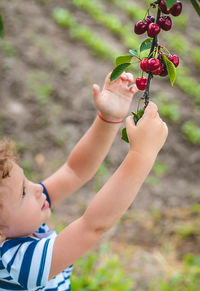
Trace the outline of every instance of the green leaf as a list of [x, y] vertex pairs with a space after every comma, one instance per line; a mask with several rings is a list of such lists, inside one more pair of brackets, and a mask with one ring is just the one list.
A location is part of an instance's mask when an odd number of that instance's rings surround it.
[[130, 49], [129, 52], [130, 53], [134, 56], [137, 56], [138, 54], [137, 50], [133, 49], [135, 50]]
[[116, 58], [116, 66], [118, 66], [125, 63], [130, 63], [131, 60], [133, 56], [131, 55], [127, 55], [129, 56], [120, 56]]
[[176, 79], [176, 69], [173, 63], [163, 54], [162, 55], [163, 59], [165, 64], [167, 68], [168, 73], [171, 84], [173, 86], [174, 83]]
[[176, 2], [176, 0], [166, 0], [167, 9], [169, 10]]
[[3, 38], [4, 36], [4, 24], [2, 15], [0, 13], [0, 37]]
[[127, 135], [126, 128], [123, 128], [121, 134], [121, 139], [128, 143], [129, 143], [128, 136]]
[[145, 40], [144, 40], [141, 45], [140, 48], [140, 52], [144, 51], [150, 48], [151, 48], [152, 44], [153, 38], [149, 38]]
[[115, 80], [131, 65], [131, 63], [124, 63], [122, 64], [118, 65], [120, 66], [115, 67], [111, 74], [110, 80], [111, 82]]
[[[195, 0], [190, 0], [194, 8], [199, 16], [200, 16], [200, 3], [196, 3], [198, 2]], [[199, 2], [200, 2], [200, 1], [199, 0]]]

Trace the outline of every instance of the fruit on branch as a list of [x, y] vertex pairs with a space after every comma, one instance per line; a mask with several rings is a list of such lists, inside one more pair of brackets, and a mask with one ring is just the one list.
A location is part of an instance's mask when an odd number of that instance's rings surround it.
[[161, 0], [160, 7], [161, 11], [165, 14], [170, 14], [174, 16], [179, 16], [181, 14], [182, 10], [182, 3], [179, 1], [176, 2], [170, 9], [169, 11], [167, 8], [166, 2], [165, 0]]
[[151, 58], [147, 61], [147, 70], [151, 72], [152, 72], [158, 69], [161, 65], [160, 61], [159, 59]]
[[171, 29], [172, 25], [172, 21], [170, 17], [168, 16], [162, 16], [164, 17], [160, 17], [158, 20], [158, 23], [163, 30], [168, 31]]
[[143, 61], [140, 62], [140, 67], [144, 72], [148, 72], [147, 64], [148, 60], [149, 59], [145, 58], [141, 60]]
[[160, 75], [160, 74], [162, 70], [161, 64], [158, 68], [159, 69], [157, 69], [153, 71], [152, 70], [153, 75]]
[[145, 77], [138, 77], [136, 80], [136, 85], [139, 90], [145, 90], [146, 88], [148, 79]]
[[167, 8], [167, 6], [165, 0], [161, 0], [160, 7], [161, 11], [165, 14], [169, 14], [170, 12]]
[[173, 63], [175, 67], [178, 67], [179, 63], [179, 57], [176, 55], [172, 55], [174, 56], [168, 56], [168, 59]]
[[166, 65], [163, 63], [161, 63], [161, 71], [159, 75], [159, 76], [164, 77], [168, 75], [168, 73]]
[[147, 33], [149, 37], [154, 37], [158, 35], [160, 31], [160, 25], [154, 23], [150, 23], [147, 28]]
[[181, 14], [182, 10], [182, 3], [179, 1], [178, 1], [171, 7], [170, 11], [170, 15], [171, 14], [174, 16], [179, 16]]
[[135, 24], [134, 31], [135, 33], [139, 35], [144, 33], [147, 29], [147, 24], [148, 26], [147, 22], [145, 22], [141, 20], [139, 21]]
[[154, 23], [155, 19], [154, 16], [146, 16], [145, 19], [145, 21], [147, 24]]

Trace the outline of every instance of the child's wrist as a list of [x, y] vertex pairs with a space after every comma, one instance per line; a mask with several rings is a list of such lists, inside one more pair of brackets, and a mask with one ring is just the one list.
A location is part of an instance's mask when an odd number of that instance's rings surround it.
[[102, 116], [100, 112], [98, 112], [98, 117], [103, 121], [110, 124], [117, 124], [124, 123], [124, 120], [113, 120], [110, 118], [109, 118]]

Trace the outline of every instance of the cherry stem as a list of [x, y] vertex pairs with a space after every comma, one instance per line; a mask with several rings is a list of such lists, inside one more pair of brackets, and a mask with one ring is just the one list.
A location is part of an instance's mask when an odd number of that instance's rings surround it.
[[[143, 95], [143, 99], [145, 99], [145, 106], [146, 108], [149, 102], [149, 96], [150, 84], [153, 77], [153, 76], [152, 72], [149, 72], [148, 77], [147, 86], [145, 91]], [[158, 44], [158, 40], [156, 35], [153, 39], [151, 48], [148, 58], [150, 57], [153, 52], [156, 46], [157, 48]], [[159, 19], [161, 14], [160, 5], [161, 0], [158, 0], [157, 2], [156, 0], [156, 4], [158, 4], [158, 8], [157, 12], [156, 23], [158, 23], [158, 19]]]

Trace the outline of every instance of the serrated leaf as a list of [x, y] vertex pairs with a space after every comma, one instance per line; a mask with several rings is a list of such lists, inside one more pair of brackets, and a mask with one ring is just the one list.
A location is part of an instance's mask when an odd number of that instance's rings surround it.
[[140, 52], [144, 51], [150, 48], [151, 48], [152, 44], [153, 38], [149, 38], [145, 40], [144, 40], [141, 45], [140, 48]]
[[115, 80], [131, 65], [131, 63], [124, 63], [122, 64], [118, 65], [120, 66], [115, 67], [111, 74], [110, 80], [111, 82]]
[[128, 137], [127, 134], [126, 128], [123, 128], [121, 132], [121, 139], [128, 143], [129, 143]]
[[176, 0], [166, 0], [166, 4], [168, 11], [176, 2]]
[[[196, 3], [198, 2], [195, 0], [190, 0], [194, 8], [199, 16], [200, 16], [200, 3]], [[200, 1], [199, 0], [199, 2], [200, 2]]]
[[163, 54], [162, 56], [165, 64], [167, 68], [168, 73], [171, 84], [173, 86], [174, 83], [176, 79], [176, 69], [173, 63]]
[[125, 63], [130, 63], [131, 60], [133, 56], [131, 55], [127, 55], [129, 56], [120, 56], [116, 58], [116, 66], [118, 66]]
[[4, 36], [4, 24], [2, 15], [0, 13], [0, 37], [3, 38]]
[[129, 52], [130, 53], [134, 56], [138, 56], [138, 54], [137, 50], [133, 49], [135, 50], [130, 49]]

